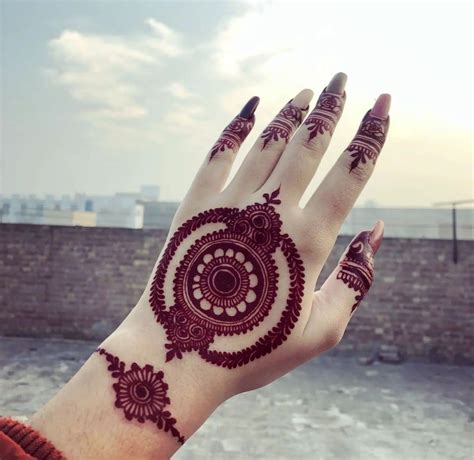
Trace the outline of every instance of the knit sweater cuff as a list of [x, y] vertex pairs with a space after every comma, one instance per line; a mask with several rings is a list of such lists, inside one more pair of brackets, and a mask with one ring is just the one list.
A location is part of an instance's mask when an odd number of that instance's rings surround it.
[[7, 417], [0, 417], [0, 458], [3, 460], [28, 460], [32, 459], [43, 460], [66, 460], [62, 453], [54, 447], [52, 443], [47, 440], [36, 431], [22, 423]]

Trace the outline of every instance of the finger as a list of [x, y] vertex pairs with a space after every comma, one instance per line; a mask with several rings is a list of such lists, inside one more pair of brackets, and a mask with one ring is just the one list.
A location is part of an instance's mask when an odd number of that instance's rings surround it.
[[359, 233], [350, 243], [335, 269], [324, 283], [320, 290], [314, 293], [312, 310], [304, 330], [303, 337], [305, 345], [316, 352], [321, 352], [317, 347], [331, 348], [339, 342], [348, 324], [351, 317], [370, 288], [373, 281], [374, 271], [374, 256], [382, 244], [384, 225], [382, 221], [378, 221], [372, 230]]
[[251, 193], [259, 189], [269, 176], [277, 163], [282, 153], [293, 134], [302, 122], [309, 108], [309, 103], [313, 96], [313, 92], [308, 89], [304, 89], [299, 93], [283, 107], [277, 115], [261, 134], [249, 152], [241, 166], [232, 181], [227, 188], [228, 194], [241, 194], [243, 190], [247, 191]]
[[311, 198], [306, 206], [305, 211], [310, 220], [322, 223], [336, 233], [372, 174], [377, 159], [385, 142], [389, 126], [390, 95], [382, 94], [377, 100], [373, 107], [364, 117], [356, 135], [348, 147], [339, 158]]
[[246, 103], [240, 112], [227, 126], [223, 131], [207, 155], [194, 180], [188, 193], [194, 199], [199, 199], [214, 194], [219, 193], [222, 189], [230, 172], [232, 164], [241, 145], [249, 134], [255, 123], [255, 118], [254, 114], [260, 100], [258, 97], [254, 96]]
[[338, 73], [332, 79], [328, 85], [323, 91], [318, 100], [316, 106], [299, 129], [285, 150], [267, 182], [264, 187], [273, 190], [281, 186], [282, 195], [287, 197], [285, 201], [298, 202], [313, 177], [328, 146], [337, 124], [342, 114], [346, 97], [344, 92], [347, 76], [343, 73]]

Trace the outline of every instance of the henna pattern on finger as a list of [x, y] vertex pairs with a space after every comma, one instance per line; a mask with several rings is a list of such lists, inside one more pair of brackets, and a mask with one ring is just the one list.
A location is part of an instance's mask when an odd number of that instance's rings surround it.
[[337, 275], [337, 279], [341, 280], [351, 289], [357, 292], [356, 298], [356, 302], [353, 306], [351, 312], [354, 312], [368, 291], [372, 283], [374, 274], [374, 252], [370, 242], [372, 232], [367, 231], [359, 234], [351, 243], [347, 253], [339, 265], [340, 269]]
[[97, 348], [97, 352], [105, 357], [109, 364], [107, 369], [117, 382], [112, 385], [115, 395], [115, 407], [122, 410], [126, 419], [130, 421], [135, 420], [141, 423], [149, 421], [156, 425], [158, 429], [168, 432], [182, 444], [185, 440], [176, 427], [176, 420], [166, 408], [171, 402], [167, 394], [168, 386], [165, 382], [163, 370], [155, 372], [153, 366], [148, 364], [143, 367], [134, 362], [127, 371], [125, 363], [115, 356], [108, 352], [103, 348]]
[[219, 138], [211, 149], [209, 159], [209, 163], [219, 152], [223, 152], [229, 149], [235, 154], [252, 129], [255, 122], [255, 118], [247, 119], [237, 115], [224, 130], [221, 134]]
[[273, 120], [264, 130], [261, 135], [263, 142], [261, 150], [264, 150], [271, 141], [276, 142], [282, 139], [284, 139], [285, 144], [288, 143], [289, 139], [293, 133], [299, 126], [301, 124], [307, 109], [302, 109], [295, 105], [290, 101], [279, 113]]
[[348, 152], [353, 159], [349, 173], [359, 166], [360, 163], [365, 164], [370, 160], [375, 165], [377, 159], [385, 142], [389, 126], [389, 118], [383, 119], [371, 116], [371, 111], [369, 110], [364, 117], [356, 135], [347, 149]]
[[346, 97], [346, 93], [341, 95], [330, 93], [323, 91], [318, 100], [315, 109], [310, 114], [303, 124], [307, 127], [309, 131], [308, 142], [319, 135], [323, 135], [327, 132], [332, 135], [338, 121], [341, 117]]
[[[222, 367], [233, 368], [244, 365], [269, 353], [281, 345], [291, 332], [299, 316], [304, 288], [304, 270], [302, 261], [294, 243], [288, 235], [281, 232], [282, 223], [275, 207], [281, 203], [278, 189], [269, 194], [263, 194], [264, 202], [252, 204], [241, 210], [234, 208], [216, 208], [201, 213], [185, 222], [172, 236], [157, 267], [152, 283], [149, 301], [157, 320], [164, 328], [168, 338], [166, 360], [183, 359], [183, 353], [195, 351], [206, 361]], [[251, 345], [239, 351], [218, 351], [210, 348], [216, 337], [246, 334], [259, 325], [269, 314], [277, 296], [279, 275], [274, 257], [278, 250], [288, 265], [290, 281], [285, 307], [276, 325], [259, 338]], [[219, 230], [214, 228], [193, 242], [180, 260], [174, 260], [181, 244], [189, 240], [195, 231], [203, 232], [209, 224], [219, 224]], [[173, 303], [167, 306], [164, 289], [166, 276], [173, 276]], [[174, 274], [167, 273], [173, 261], [177, 267]]]

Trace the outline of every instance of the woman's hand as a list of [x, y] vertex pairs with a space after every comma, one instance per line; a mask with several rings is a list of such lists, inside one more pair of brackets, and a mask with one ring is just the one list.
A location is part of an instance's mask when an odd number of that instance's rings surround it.
[[[373, 257], [382, 242], [383, 224], [378, 222], [373, 229], [360, 233], [349, 245], [338, 266], [318, 291], [313, 292], [318, 276], [334, 244], [339, 228], [371, 175], [387, 134], [390, 97], [382, 94], [364, 117], [356, 135], [305, 206], [301, 208], [299, 203], [327, 148], [345, 104], [345, 74], [337, 74], [322, 93], [313, 111], [308, 110], [313, 91], [303, 90], [287, 103], [260, 135], [229, 185], [224, 186], [240, 146], [253, 127], [258, 98], [252, 98], [224, 130], [206, 157], [176, 215], [167, 241], [142, 297], [128, 318], [101, 346], [85, 367], [90, 366], [89, 376], [99, 368], [104, 370], [95, 380], [105, 401], [102, 409], [113, 437], [130, 436], [127, 446], [139, 441], [144, 458], [169, 455], [179, 446], [173, 441], [184, 442], [221, 402], [235, 394], [262, 386], [338, 343], [353, 313], [373, 281]], [[111, 456], [98, 436], [93, 441]]]

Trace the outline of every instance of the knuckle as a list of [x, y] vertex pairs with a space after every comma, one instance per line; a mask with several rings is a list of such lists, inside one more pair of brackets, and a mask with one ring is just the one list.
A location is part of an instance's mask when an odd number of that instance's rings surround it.
[[233, 163], [233, 162], [235, 158], [235, 151], [229, 148], [227, 148], [225, 149], [213, 154], [211, 153], [209, 160], [209, 164], [224, 164], [229, 163], [229, 164]]
[[299, 146], [303, 149], [305, 153], [312, 157], [316, 157], [322, 155], [326, 150], [328, 146], [329, 142], [326, 136], [319, 136], [311, 137], [305, 133], [306, 134], [302, 135], [298, 141]]
[[280, 153], [285, 148], [287, 141], [284, 139], [265, 139], [261, 137], [256, 142], [258, 151], [265, 151], [266, 154], [270, 154], [274, 153], [276, 154]]
[[355, 163], [350, 156], [345, 161], [345, 166], [348, 173], [351, 178], [356, 182], [360, 184], [365, 184], [371, 176], [373, 169], [373, 165], [369, 163], [365, 163], [359, 162]]

